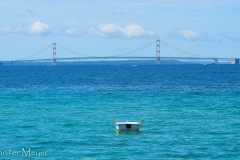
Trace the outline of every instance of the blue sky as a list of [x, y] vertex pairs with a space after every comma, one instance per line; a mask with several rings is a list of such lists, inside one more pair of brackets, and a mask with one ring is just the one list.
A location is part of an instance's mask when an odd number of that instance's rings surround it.
[[[236, 57], [240, 58], [240, 47], [239, 43], [240, 39], [240, 0], [0, 0], [0, 13], [1, 17], [0, 26], [0, 60], [36, 59], [41, 58], [52, 58], [52, 48], [48, 47], [44, 52], [37, 53], [53, 43], [57, 43], [57, 57], [78, 57], [82, 54], [92, 56], [113, 56], [122, 54], [137, 50], [127, 56], [155, 56], [156, 52], [155, 42], [156, 38], [161, 40], [161, 56], [168, 57], [182, 56], [189, 57], [193, 54], [205, 57], [227, 57], [231, 58]], [[187, 52], [192, 54], [189, 54], [173, 49], [169, 45]], [[140, 50], [137, 49], [149, 44], [150, 45]]]

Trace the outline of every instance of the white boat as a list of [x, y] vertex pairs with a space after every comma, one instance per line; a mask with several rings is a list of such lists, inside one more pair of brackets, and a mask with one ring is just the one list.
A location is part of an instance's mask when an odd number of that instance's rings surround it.
[[140, 126], [140, 124], [144, 122], [144, 120], [142, 120], [138, 122], [118, 122], [115, 120], [112, 121], [114, 122], [116, 126], [116, 130], [139, 130]]

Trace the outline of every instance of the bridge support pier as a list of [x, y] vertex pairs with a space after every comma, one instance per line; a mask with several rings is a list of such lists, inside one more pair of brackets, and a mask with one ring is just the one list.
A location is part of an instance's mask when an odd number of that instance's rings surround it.
[[230, 63], [233, 64], [239, 64], [239, 59], [238, 58], [234, 58], [233, 60], [232, 58]]
[[213, 64], [218, 64], [218, 59], [215, 58]]
[[56, 66], [56, 43], [53, 43], [53, 53], [52, 62], [52, 66]]
[[159, 65], [160, 63], [160, 40], [156, 40], [156, 64]]

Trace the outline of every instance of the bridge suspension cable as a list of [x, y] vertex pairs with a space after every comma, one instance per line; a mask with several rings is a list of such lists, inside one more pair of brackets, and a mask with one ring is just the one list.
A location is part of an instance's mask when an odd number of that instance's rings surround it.
[[[154, 40], [149, 43], [141, 47], [131, 51], [125, 53], [112, 56], [108, 56], [111, 57], [117, 57], [130, 54], [136, 52], [145, 48], [155, 43], [155, 40]], [[69, 52], [79, 55], [89, 57], [93, 57], [90, 55], [82, 54], [78, 52], [71, 50], [59, 44], [58, 43], [58, 47], [63, 49]]]
[[153, 41], [141, 47], [131, 51], [121, 54], [116, 55], [112, 57], [117, 57], [129, 54], [133, 53], [148, 47], [149, 46], [153, 44], [155, 44], [156, 40]]
[[155, 41], [157, 40], [154, 40], [149, 43], [141, 47], [131, 51], [121, 54], [113, 56], [113, 57], [117, 57], [130, 54], [136, 52], [145, 48], [153, 44], [155, 44]]
[[[210, 58], [205, 56], [204, 56], [191, 53], [187, 51], [185, 51], [176, 47], [173, 46], [162, 40], [161, 39], [160, 43], [171, 48], [175, 50], [189, 55], [205, 58]], [[108, 56], [111, 57], [118, 57], [130, 54], [138, 51], [148, 47], [149, 46], [150, 46], [156, 43], [156, 40], [154, 40], [149, 43], [143, 46], [128, 52], [112, 56]], [[77, 52], [67, 48], [59, 44], [58, 43], [58, 47], [63, 49], [69, 52], [79, 55], [87, 57], [93, 57], [90, 55], [88, 55]]]
[[160, 43], [161, 43], [173, 49], [181, 52], [189, 55], [200, 57], [209, 58], [209, 57], [199, 55], [188, 52], [173, 46], [161, 40]]
[[23, 58], [16, 60], [14, 61], [18, 61], [25, 60], [32, 57], [37, 55], [43, 52], [52, 47], [52, 44], [49, 44], [48, 46], [35, 53]]
[[59, 43], [58, 46], [59, 48], [63, 48], [62, 49], [75, 54], [88, 57], [92, 57], [89, 55], [87, 55], [76, 52], [69, 49], [60, 45]]
[[[130, 54], [138, 51], [148, 47], [154, 44], [155, 44], [156, 40], [155, 40], [151, 41], [152, 42], [145, 44], [147, 45], [143, 45], [143, 46], [128, 52], [112, 56], [107, 56], [110, 57], [120, 57], [125, 55], [129, 55]], [[199, 55], [188, 52], [173, 46], [162, 40], [161, 39], [160, 43], [171, 48], [175, 50], [189, 55], [205, 58], [210, 58], [208, 57]], [[39, 51], [28, 56], [20, 59], [14, 61], [19, 61], [26, 60], [39, 54], [43, 52], [52, 47], [52, 44], [49, 44], [49, 45]], [[78, 52], [71, 50], [59, 44], [58, 43], [58, 47], [69, 52], [79, 55], [87, 57], [93, 57], [90, 55], [82, 54]]]

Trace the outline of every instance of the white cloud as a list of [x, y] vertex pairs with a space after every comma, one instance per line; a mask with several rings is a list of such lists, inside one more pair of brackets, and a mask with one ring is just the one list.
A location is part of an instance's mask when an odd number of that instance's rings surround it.
[[49, 30], [49, 26], [48, 25], [43, 23], [39, 21], [36, 21], [36, 22], [32, 24], [27, 27], [29, 33], [34, 34], [40, 34], [45, 33]]
[[50, 33], [49, 26], [46, 24], [39, 21], [37, 21], [27, 26], [18, 26], [15, 30], [15, 32], [22, 33], [24, 33], [36, 35], [43, 35], [48, 34]]
[[73, 27], [65, 30], [65, 34], [70, 35], [77, 35], [78, 33], [78, 31], [74, 28]]
[[216, 36], [215, 39], [216, 42], [222, 42], [223, 41], [221, 36]]
[[97, 31], [107, 36], [114, 37], [122, 37], [133, 38], [146, 37], [150, 37], [154, 36], [154, 32], [145, 30], [140, 26], [136, 25], [126, 25], [124, 28], [111, 23], [112, 24], [104, 24], [99, 26], [100, 31]]
[[15, 32], [25, 32], [26, 30], [24, 27], [20, 26], [18, 26], [15, 30]]
[[179, 31], [179, 33], [183, 38], [190, 39], [197, 39], [199, 37], [198, 33], [195, 32], [190, 30], [181, 30], [183, 31]]
[[158, 34], [159, 37], [164, 39], [168, 38], [169, 39], [181, 40], [182, 42], [182, 40], [193, 41], [210, 41], [221, 42], [223, 40], [221, 36], [213, 35], [209, 35], [204, 33], [200, 33], [190, 30], [180, 30], [182, 31], [177, 31], [169, 32], [161, 34]]
[[227, 34], [226, 37], [228, 39], [232, 41], [237, 42], [239, 40], [237, 36], [231, 34]]
[[145, 30], [141, 27], [137, 25], [127, 25], [124, 30], [123, 33], [128, 37], [135, 37], [148, 36], [152, 36], [155, 34], [151, 31], [149, 31]]
[[7, 26], [2, 26], [4, 27], [0, 27], [0, 34], [5, 34], [10, 32], [11, 30], [11, 28]]
[[123, 29], [120, 27], [114, 24], [108, 24], [104, 25], [100, 25], [100, 27], [99, 27], [101, 32], [102, 32], [109, 35], [115, 35], [115, 36], [120, 34], [123, 33]]
[[87, 32], [88, 35], [92, 36], [105, 37], [107, 36], [103, 33], [99, 31], [97, 31], [92, 28], [90, 28]]

